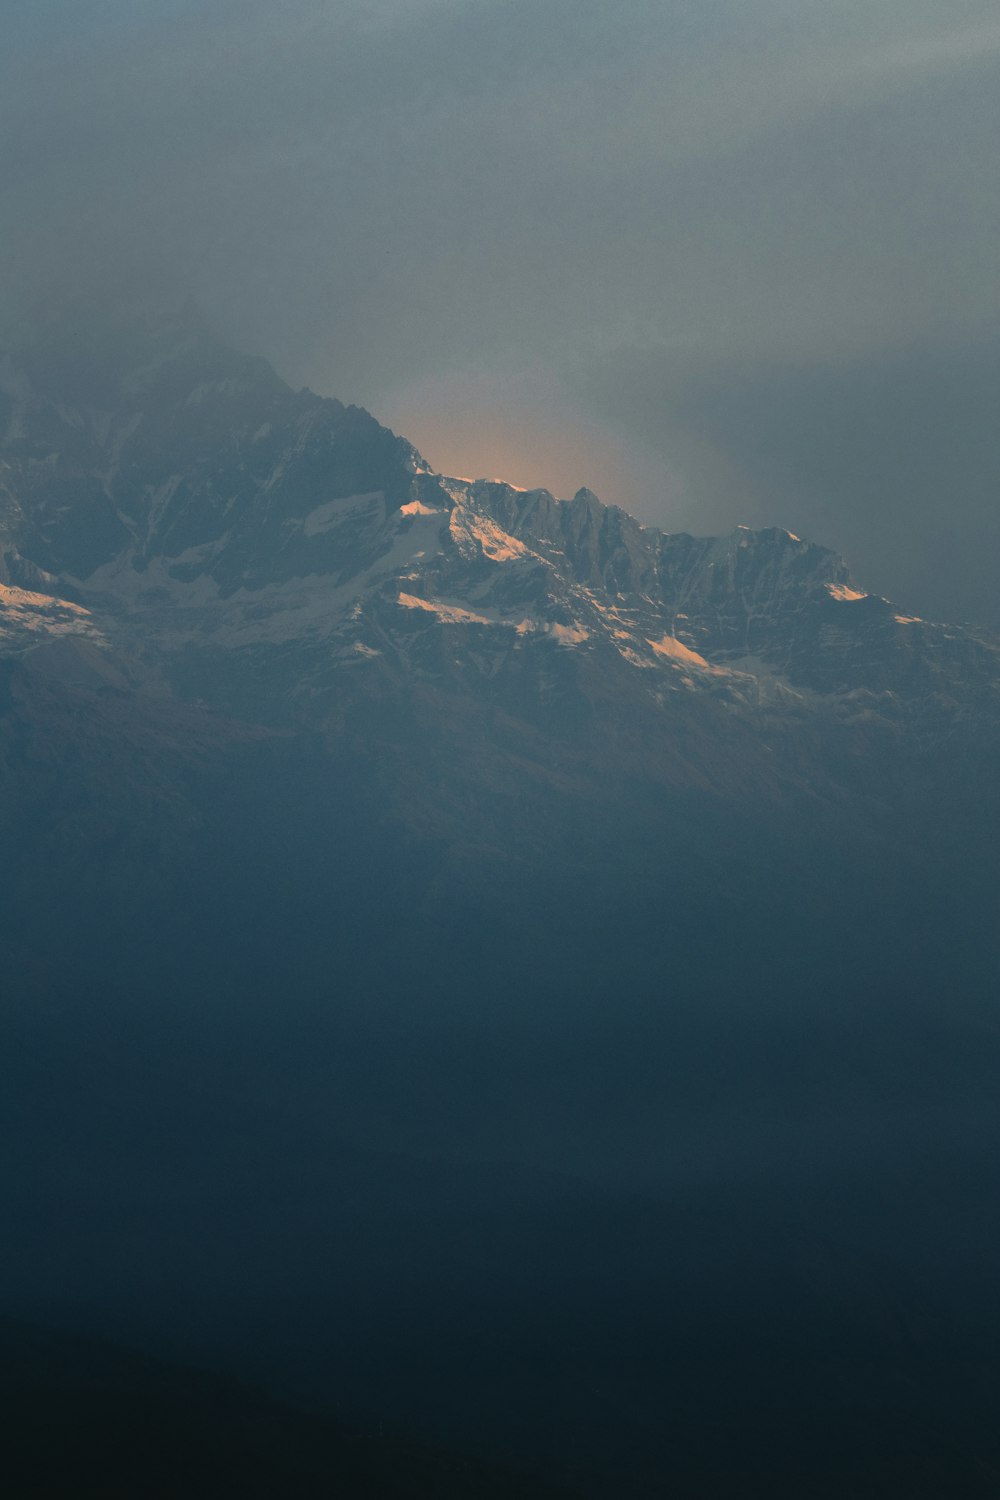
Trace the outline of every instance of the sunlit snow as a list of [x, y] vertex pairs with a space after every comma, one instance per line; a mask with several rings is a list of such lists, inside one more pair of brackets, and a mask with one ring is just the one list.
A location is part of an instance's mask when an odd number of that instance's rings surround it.
[[589, 639], [589, 633], [578, 621], [570, 625], [566, 625], [559, 623], [549, 623], [544, 626], [545, 632], [553, 637], [560, 646], [567, 647], [577, 646]]
[[657, 655], [668, 658], [679, 663], [711, 670], [710, 664], [701, 656], [686, 646], [675, 637], [666, 633], [662, 638], [648, 642]]
[[441, 620], [452, 623], [471, 623], [487, 625], [493, 623], [485, 617], [457, 606], [444, 604], [440, 601], [425, 600], [416, 596], [401, 592], [398, 597], [398, 603], [405, 608], [422, 610], [431, 613]]
[[399, 507], [401, 516], [432, 516], [444, 513], [438, 509], [427, 506], [419, 500], [413, 500]]
[[858, 591], [843, 584], [833, 583], [827, 583], [825, 587], [832, 598], [841, 601], [857, 601], [870, 597], [867, 593]]

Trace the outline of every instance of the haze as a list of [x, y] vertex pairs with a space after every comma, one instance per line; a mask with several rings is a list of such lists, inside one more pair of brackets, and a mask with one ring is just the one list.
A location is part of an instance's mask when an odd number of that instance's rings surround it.
[[240, 1], [7, 0], [0, 80], [5, 256], [0, 295], [7, 322], [36, 302], [90, 293], [160, 301], [192, 296], [230, 340], [269, 357], [289, 380], [363, 404], [414, 441], [438, 468], [573, 492], [580, 484], [666, 528], [711, 532], [737, 523], [782, 525], [843, 550], [862, 582], [916, 613], [1000, 624], [996, 599], [1000, 289], [994, 257], [1000, 229], [1000, 21], [986, 0], [618, 0], [337, 0]]

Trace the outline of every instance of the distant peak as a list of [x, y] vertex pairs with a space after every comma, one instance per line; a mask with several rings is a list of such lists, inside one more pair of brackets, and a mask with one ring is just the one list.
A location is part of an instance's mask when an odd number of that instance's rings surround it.
[[264, 359], [239, 354], [214, 332], [198, 305], [189, 299], [179, 304], [153, 305], [79, 298], [32, 310], [7, 331], [3, 341], [13, 369], [37, 392], [75, 407], [111, 408], [130, 401], [169, 367], [185, 374], [180, 384], [225, 378], [283, 383]]

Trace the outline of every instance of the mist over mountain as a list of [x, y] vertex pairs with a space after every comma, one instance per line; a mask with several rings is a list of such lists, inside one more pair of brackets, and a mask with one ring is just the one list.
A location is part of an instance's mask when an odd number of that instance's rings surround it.
[[231, 351], [190, 311], [151, 322], [84, 307], [14, 329], [0, 363], [0, 882], [11, 1151], [2, 1162], [9, 1235], [4, 1310], [241, 1374], [280, 1393], [528, 1467], [592, 1495], [780, 1495], [991, 1494], [1000, 1458], [990, 1415], [996, 1395], [997, 871], [1000, 644], [987, 632], [918, 619], [867, 589], [834, 553], [775, 526], [707, 538], [660, 532], [582, 489], [573, 497], [435, 473], [414, 447], [360, 408], [288, 387], [263, 360]]

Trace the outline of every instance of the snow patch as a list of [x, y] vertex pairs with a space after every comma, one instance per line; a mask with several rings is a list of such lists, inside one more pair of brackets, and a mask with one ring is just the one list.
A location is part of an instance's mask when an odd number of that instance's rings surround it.
[[629, 647], [619, 647], [618, 650], [621, 657], [634, 667], [642, 669], [655, 669], [655, 662], [641, 656], [636, 651]]
[[707, 660], [686, 646], [674, 636], [666, 634], [658, 640], [649, 640], [648, 643], [657, 655], [687, 666], [713, 670]]
[[503, 530], [498, 524], [486, 517], [461, 507], [457, 507], [451, 513], [449, 524], [452, 537], [463, 556], [475, 555], [477, 551], [492, 561], [498, 563], [508, 562], [535, 555], [526, 546]]
[[4, 608], [18, 610], [22, 609], [35, 610], [56, 616], [60, 614], [74, 615], [82, 617], [89, 616], [89, 610], [75, 603], [11, 586], [0, 584], [0, 603]]
[[570, 626], [559, 623], [547, 623], [544, 628], [546, 633], [554, 638], [559, 646], [568, 648], [583, 644], [589, 637], [589, 632], [578, 622], [573, 622]]
[[869, 597], [868, 593], [861, 592], [843, 584], [835, 583], [827, 583], [825, 587], [830, 596], [836, 600], [845, 602], [862, 600]]
[[400, 514], [403, 516], [432, 516], [445, 513], [439, 509], [429, 507], [419, 500], [414, 500], [405, 504], [400, 507]]
[[88, 610], [74, 603], [14, 587], [0, 584], [0, 642], [16, 648], [19, 640], [23, 644], [30, 644], [37, 636], [58, 637], [70, 635], [103, 639]]
[[438, 601], [431, 601], [401, 592], [398, 597], [398, 604], [404, 608], [417, 609], [431, 613], [444, 622], [453, 623], [473, 623], [487, 625], [493, 623], [485, 617], [457, 606], [448, 605]]
[[381, 501], [383, 497], [381, 491], [336, 498], [317, 507], [306, 516], [302, 524], [304, 535], [311, 537], [335, 529], [352, 512], [363, 507], [369, 507], [376, 501]]

